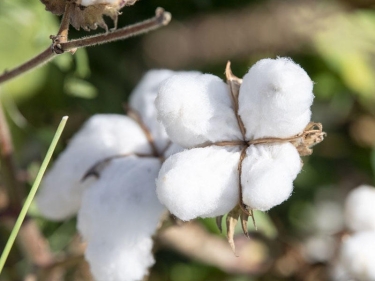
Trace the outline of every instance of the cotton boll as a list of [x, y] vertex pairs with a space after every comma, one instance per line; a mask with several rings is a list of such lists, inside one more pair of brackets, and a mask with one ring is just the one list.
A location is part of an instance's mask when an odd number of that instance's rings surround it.
[[165, 148], [168, 142], [168, 137], [162, 124], [157, 121], [155, 104], [154, 103], [161, 83], [168, 78], [175, 74], [175, 72], [170, 70], [149, 70], [143, 77], [137, 86], [133, 91], [130, 96], [129, 104], [131, 108], [137, 111], [141, 116], [143, 121], [152, 134], [156, 145], [159, 151]]
[[172, 155], [183, 151], [185, 149], [179, 145], [175, 144], [176, 143], [171, 143], [165, 151], [163, 156], [166, 158], [171, 156]]
[[317, 235], [309, 237], [304, 243], [303, 252], [305, 257], [308, 261], [312, 263], [319, 262], [325, 262], [329, 261], [333, 257], [335, 249], [335, 240], [332, 236], [326, 235]]
[[289, 137], [302, 132], [310, 120], [311, 114], [310, 108], [314, 97], [312, 91], [313, 87], [313, 83], [305, 71], [299, 65], [294, 63], [291, 59], [285, 58], [280, 58], [276, 59], [264, 59], [257, 62], [244, 77], [240, 90], [239, 99], [239, 113], [246, 128], [246, 137], [249, 139], [255, 139], [267, 137]]
[[340, 252], [339, 260], [341, 264], [347, 271], [355, 280], [364, 281], [370, 281], [375, 280], [375, 232], [359, 232], [348, 238], [344, 241], [341, 247]]
[[114, 240], [93, 239], [87, 246], [85, 254], [85, 258], [88, 262], [90, 266], [90, 269], [96, 281], [137, 281], [142, 280], [144, 276], [148, 273], [148, 269], [154, 264], [154, 259], [152, 253], [152, 239], [149, 237], [143, 237], [131, 245], [125, 243], [121, 243], [121, 239]]
[[330, 234], [334, 234], [342, 230], [344, 226], [343, 207], [337, 202], [330, 201], [326, 200], [327, 201], [321, 201], [317, 203], [314, 209], [314, 213], [310, 217], [311, 221], [313, 222], [315, 231], [322, 233]]
[[155, 158], [140, 158], [133, 156], [112, 160], [106, 168], [102, 172], [98, 181], [85, 190], [80, 210], [78, 216], [78, 229], [88, 243], [94, 235], [96, 237], [116, 238], [117, 236], [131, 244], [132, 242], [137, 240], [139, 236], [151, 236], [154, 232], [157, 224], [165, 208], [159, 202], [156, 196], [155, 187], [155, 183], [160, 167], [160, 161]]
[[353, 231], [358, 231], [375, 230], [375, 207], [374, 209], [375, 201], [375, 188], [371, 186], [362, 185], [351, 191], [347, 197], [345, 205], [345, 221], [348, 227]]
[[352, 277], [349, 274], [346, 267], [339, 262], [341, 261], [335, 261], [330, 265], [329, 272], [329, 273], [331, 280], [338, 281], [359, 281], [357, 280], [356, 280]]
[[158, 118], [163, 124], [171, 140], [184, 147], [192, 147], [200, 145], [207, 142], [212, 142], [234, 140], [238, 140], [242, 139], [241, 133], [234, 113], [228, 87], [222, 80], [215, 76], [209, 74], [189, 73], [180, 73], [168, 79], [162, 84], [155, 102], [158, 114]]
[[70, 141], [67, 147], [60, 155], [43, 180], [42, 185], [36, 198], [36, 202], [40, 212], [45, 217], [52, 220], [63, 220], [75, 215], [78, 211], [81, 204], [83, 190], [92, 183], [93, 179], [89, 179], [82, 182], [82, 178], [89, 169], [99, 161], [111, 156], [136, 152], [137, 153], [151, 153], [151, 149], [143, 132], [137, 124], [129, 118], [121, 115], [102, 114], [93, 116], [87, 121], [83, 127]]
[[165, 205], [170, 212], [182, 220], [187, 221], [199, 217], [213, 217], [225, 214], [235, 207], [238, 201], [238, 170], [237, 170], [240, 154], [238, 149], [219, 147], [206, 147], [187, 150], [173, 155], [166, 160], [162, 166], [156, 184], [158, 197], [161, 203]]
[[293, 189], [293, 182], [297, 175], [301, 169], [301, 161], [298, 153], [295, 147], [288, 142], [283, 144], [267, 145], [253, 145], [248, 148], [246, 152], [246, 156], [242, 164], [242, 172], [241, 179], [243, 194], [243, 202], [252, 209], [266, 211], [275, 206], [280, 204], [289, 198]]
[[147, 274], [148, 269], [154, 262], [151, 251], [152, 247], [151, 237], [154, 233], [165, 209], [158, 201], [155, 190], [155, 180], [160, 167], [160, 160], [153, 158], [139, 158], [132, 156], [125, 158], [119, 158], [111, 161], [101, 174], [100, 179], [94, 184], [85, 190], [81, 208], [78, 215], [78, 229], [87, 243], [85, 255], [96, 281], [130, 281], [141, 280], [143, 276]]
[[[120, 4], [121, 0], [81, 0], [80, 3], [81, 6], [88, 6], [100, 4], [114, 4], [112, 5]], [[124, 2], [129, 2], [133, 3], [135, 1], [131, 1], [127, 0]]]

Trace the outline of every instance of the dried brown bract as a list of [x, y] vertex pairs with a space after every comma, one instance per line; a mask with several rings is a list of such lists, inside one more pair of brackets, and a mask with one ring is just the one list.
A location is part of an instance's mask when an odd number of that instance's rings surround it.
[[78, 30], [82, 28], [87, 31], [93, 30], [97, 29], [98, 26], [108, 31], [108, 27], [103, 18], [104, 15], [110, 17], [114, 23], [114, 29], [116, 29], [119, 12], [124, 6], [128, 6], [133, 4], [138, 0], [40, 0], [45, 5], [47, 10], [57, 15], [63, 15], [65, 12], [69, 14], [69, 21], [72, 26]]

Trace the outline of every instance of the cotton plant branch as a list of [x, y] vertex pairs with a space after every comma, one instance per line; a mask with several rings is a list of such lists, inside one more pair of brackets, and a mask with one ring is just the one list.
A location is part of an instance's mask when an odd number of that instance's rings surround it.
[[163, 9], [161, 8], [156, 8], [155, 17], [149, 19], [142, 22], [127, 26], [113, 31], [69, 41], [65, 40], [68, 32], [66, 25], [68, 16], [64, 14], [63, 20], [59, 32], [57, 36], [50, 36], [53, 41], [52, 45], [32, 59], [9, 71], [5, 71], [0, 77], [0, 84], [12, 79], [46, 63], [58, 55], [66, 52], [70, 52], [74, 53], [76, 49], [80, 48], [93, 46], [97, 45], [126, 39], [130, 37], [139, 35], [159, 28], [168, 24], [171, 19], [171, 14]]

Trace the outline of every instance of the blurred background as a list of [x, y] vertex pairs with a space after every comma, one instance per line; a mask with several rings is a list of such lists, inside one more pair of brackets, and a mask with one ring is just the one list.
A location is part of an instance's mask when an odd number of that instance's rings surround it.
[[[305, 164], [295, 183], [295, 190], [288, 201], [266, 213], [255, 213], [259, 230], [252, 229], [252, 240], [245, 239], [238, 228], [237, 246], [239, 258], [235, 257], [226, 243], [225, 235], [219, 233], [212, 218], [164, 231], [157, 236], [155, 252], [156, 262], [148, 280], [189, 281], [212, 280], [240, 281], [251, 280], [330, 280], [331, 266], [335, 251], [326, 245], [334, 245], [343, 229], [342, 202], [349, 191], [360, 184], [375, 184], [375, 0], [275, 1], [251, 0], [187, 0], [181, 1], [141, 0], [133, 6], [124, 8], [118, 26], [122, 27], [153, 16], [156, 8], [161, 7], [172, 13], [173, 19], [169, 25], [151, 33], [119, 42], [78, 50], [74, 56], [66, 52], [46, 65], [0, 86], [0, 97], [13, 140], [15, 161], [19, 170], [17, 175], [22, 183], [26, 193], [32, 183], [61, 117], [67, 114], [70, 118], [57, 151], [63, 149], [72, 135], [87, 118], [97, 113], [123, 113], [123, 105], [131, 91], [146, 71], [153, 68], [167, 68], [175, 70], [197, 70], [214, 74], [224, 79], [226, 61], [231, 60], [234, 74], [241, 78], [258, 59], [269, 57], [288, 56], [303, 67], [315, 83], [314, 92], [313, 121], [322, 123], [329, 137], [315, 148], [313, 155], [303, 159]], [[37, 0], [1, 0], [0, 5], [0, 73], [15, 66], [43, 50], [51, 43], [49, 36], [57, 33], [60, 18], [44, 10], [44, 5]], [[74, 219], [63, 223], [54, 223], [43, 220], [32, 208], [31, 216], [47, 240], [52, 251], [62, 262], [47, 269], [43, 280], [90, 280], [87, 266], [79, 256], [82, 252], [76, 233]], [[12, 253], [0, 280], [34, 280], [22, 277], [35, 270], [32, 260], [18, 243]], [[0, 213], [0, 253], [9, 234], [10, 215]], [[0, 177], [0, 210], [5, 210], [8, 202], [3, 182]], [[70, 38], [86, 37], [87, 32], [71, 30]], [[47, 275], [54, 270], [54, 277]]]

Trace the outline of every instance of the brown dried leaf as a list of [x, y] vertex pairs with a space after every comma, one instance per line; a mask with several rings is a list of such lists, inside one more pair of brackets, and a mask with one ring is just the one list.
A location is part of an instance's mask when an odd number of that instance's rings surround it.
[[94, 5], [86, 7], [82, 6], [72, 5], [70, 15], [70, 22], [73, 27], [79, 31], [81, 27], [86, 31], [95, 30], [99, 26], [103, 28], [108, 32], [108, 28], [103, 18], [104, 12], [105, 14], [107, 4], [102, 4], [98, 5]]
[[41, 0], [41, 2], [45, 5], [45, 9], [50, 12], [57, 15], [61, 15], [63, 14], [65, 10], [66, 0]]
[[311, 155], [313, 151], [311, 148], [316, 145], [323, 141], [326, 136], [326, 133], [322, 131], [322, 125], [323, 124], [319, 123], [310, 122], [306, 127], [303, 132], [301, 137], [296, 139], [296, 140], [291, 142], [297, 149], [301, 157], [302, 156], [306, 156]]
[[235, 227], [242, 211], [238, 206], [236, 207], [228, 213], [226, 220], [227, 230], [227, 239], [234, 253], [235, 253], [234, 235]]
[[[69, 13], [70, 13], [70, 23], [75, 29], [79, 30], [82, 28], [87, 31], [93, 30], [97, 29], [98, 26], [108, 31], [108, 27], [103, 18], [104, 15], [110, 17], [114, 22], [114, 29], [116, 29], [118, 20], [119, 10], [125, 6], [133, 5], [137, 0], [117, 0], [116, 3], [104, 3], [87, 6], [80, 5], [81, 1], [79, 0], [72, 0]], [[60, 15], [64, 13], [67, 0], [40, 0], [45, 5], [47, 10], [57, 15]]]
[[222, 230], [222, 220], [224, 216], [220, 216], [216, 217], [216, 224], [221, 234]]
[[243, 137], [245, 137], [246, 130], [243, 123], [241, 118], [238, 113], [239, 106], [238, 99], [240, 87], [242, 83], [242, 79], [241, 79], [234, 75], [231, 69], [231, 63], [232, 62], [228, 61], [226, 67], [225, 73], [227, 81], [227, 85], [228, 84], [230, 89], [232, 102], [238, 123], [239, 126]]
[[242, 212], [240, 216], [242, 229], [245, 236], [249, 238], [248, 227], [248, 220], [249, 216], [246, 213]]

